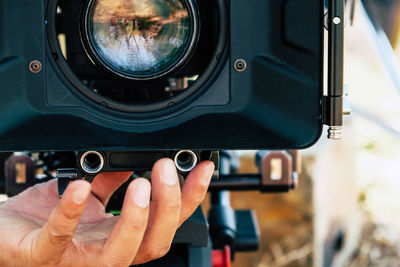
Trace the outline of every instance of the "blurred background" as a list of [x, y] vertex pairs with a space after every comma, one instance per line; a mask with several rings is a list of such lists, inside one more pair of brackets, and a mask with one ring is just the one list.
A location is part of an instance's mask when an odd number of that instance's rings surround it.
[[[302, 172], [297, 189], [287, 194], [232, 193], [232, 206], [237, 209], [255, 209], [262, 235], [260, 250], [256, 253], [237, 254], [234, 265], [238, 267], [307, 266], [400, 266], [400, 70], [399, 66], [400, 54], [400, 12], [398, 0], [369, 0], [350, 3], [345, 35], [345, 82], [349, 87], [349, 98], [352, 108], [352, 115], [347, 119], [343, 138], [339, 141], [328, 141], [324, 135], [316, 146], [303, 152]], [[243, 172], [253, 169], [253, 154], [249, 152], [241, 157]]]

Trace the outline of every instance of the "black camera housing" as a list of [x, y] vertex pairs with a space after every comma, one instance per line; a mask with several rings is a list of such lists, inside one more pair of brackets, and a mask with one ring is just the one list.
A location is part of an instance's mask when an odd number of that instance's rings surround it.
[[[86, 90], [62, 56], [60, 48], [56, 45], [55, 20], [57, 0], [33, 1], [5, 0], [0, 2], [0, 151], [98, 150], [196, 149], [201, 150], [244, 149], [299, 149], [309, 147], [317, 141], [322, 132], [323, 66], [323, 25], [324, 1], [316, 0], [260, 0], [238, 1], [211, 0], [218, 4], [218, 37], [212, 57], [199, 79], [184, 92], [173, 98], [150, 105], [123, 105], [105, 99]], [[203, 64], [198, 57], [208, 42], [203, 41], [192, 57], [196, 64]], [[31, 66], [34, 61], [41, 64], [38, 72]], [[79, 25], [66, 24], [66, 28], [77, 29]]]

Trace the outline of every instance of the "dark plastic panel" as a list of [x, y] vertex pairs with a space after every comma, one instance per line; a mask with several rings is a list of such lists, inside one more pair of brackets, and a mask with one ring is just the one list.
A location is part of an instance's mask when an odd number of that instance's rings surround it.
[[[322, 126], [321, 117], [323, 38], [323, 2], [318, 0], [251, 0], [245, 1], [235, 0], [227, 1], [226, 11], [231, 19], [224, 21], [229, 36], [226, 45], [226, 57], [219, 55], [220, 67], [213, 73], [215, 79], [210, 78], [201, 90], [201, 94], [195, 95], [184, 105], [160, 112], [151, 118], [141, 119], [137, 115], [115, 112], [91, 103], [78, 94], [62, 75], [54, 61], [47, 42], [45, 14], [47, 1], [28, 1], [2, 0], [0, 7], [0, 151], [41, 150], [85, 150], [92, 149], [105, 150], [182, 149], [276, 149], [303, 148], [311, 145], [320, 137]], [[44, 69], [38, 74], [29, 73], [28, 66], [31, 60], [40, 60]], [[245, 59], [248, 66], [246, 71], [239, 73], [234, 70], [233, 63], [238, 58]]]

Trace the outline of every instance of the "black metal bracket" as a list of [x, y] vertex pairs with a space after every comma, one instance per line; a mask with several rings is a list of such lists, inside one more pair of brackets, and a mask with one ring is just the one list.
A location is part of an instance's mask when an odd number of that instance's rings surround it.
[[78, 173], [77, 169], [72, 168], [70, 169], [58, 169], [57, 171], [58, 185], [58, 189], [59, 197], [61, 198], [67, 187], [70, 182], [78, 179]]
[[[298, 181], [298, 176], [301, 171], [301, 159], [299, 151], [292, 150], [290, 151], [257, 151], [255, 162], [260, 171], [259, 173], [239, 174], [234, 172], [224, 171], [223, 165], [220, 166], [220, 171], [219, 179], [211, 181], [209, 191], [216, 192], [223, 190], [236, 191], [248, 191], [252, 190], [259, 191], [263, 193], [282, 193], [287, 192], [296, 188]], [[235, 160], [230, 159], [230, 162], [235, 162]]]

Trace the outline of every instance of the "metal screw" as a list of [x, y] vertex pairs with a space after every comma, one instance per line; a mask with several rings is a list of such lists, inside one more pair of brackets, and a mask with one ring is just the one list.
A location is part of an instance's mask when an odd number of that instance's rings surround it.
[[337, 25], [341, 23], [341, 18], [339, 17], [334, 17], [333, 19], [333, 23]]
[[328, 130], [328, 139], [339, 140], [342, 138], [343, 127], [341, 126], [330, 126]]
[[239, 72], [242, 72], [246, 70], [247, 66], [247, 64], [245, 60], [243, 59], [239, 59], [235, 61], [234, 66], [235, 70]]
[[42, 70], [42, 66], [41, 62], [37, 60], [34, 60], [29, 63], [29, 70], [33, 73], [38, 73]]

